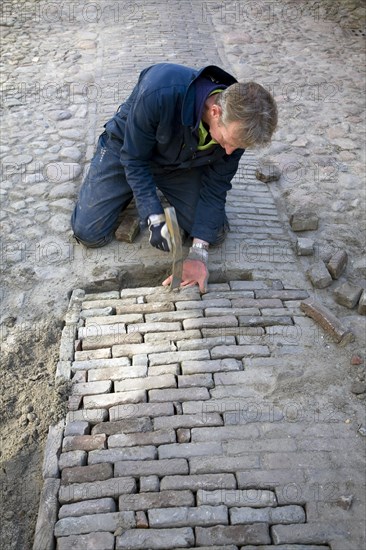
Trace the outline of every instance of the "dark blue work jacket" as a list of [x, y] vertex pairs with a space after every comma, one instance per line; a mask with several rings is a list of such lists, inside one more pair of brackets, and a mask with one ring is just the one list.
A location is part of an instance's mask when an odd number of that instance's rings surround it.
[[120, 159], [125, 171], [127, 181], [133, 191], [138, 211], [142, 220], [146, 220], [149, 215], [163, 212], [154, 181], [154, 174], [171, 173], [176, 170], [187, 170], [200, 167], [202, 171], [200, 198], [196, 208], [195, 221], [190, 234], [213, 243], [218, 230], [224, 221], [226, 194], [231, 188], [231, 181], [237, 170], [239, 161], [244, 149], [238, 149], [228, 156], [220, 145], [215, 145], [204, 151], [198, 151], [198, 129], [199, 119], [196, 108], [197, 88], [202, 80], [210, 79], [213, 84], [228, 86], [236, 82], [235, 78], [217, 66], [208, 66], [200, 70], [169, 63], [161, 63], [147, 68], [141, 72], [138, 81], [129, 98], [120, 107], [115, 115], [106, 125], [107, 133], [122, 141]]

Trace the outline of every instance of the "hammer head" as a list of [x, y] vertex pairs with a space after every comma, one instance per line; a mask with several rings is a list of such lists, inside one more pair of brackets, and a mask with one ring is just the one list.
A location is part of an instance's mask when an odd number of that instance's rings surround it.
[[182, 243], [180, 231], [176, 215], [175, 208], [171, 206], [164, 208], [164, 211], [167, 225], [171, 240], [172, 248], [173, 259], [172, 270], [172, 280], [170, 286], [170, 290], [172, 290], [180, 287], [181, 282], [182, 278], [183, 262], [182, 249]]

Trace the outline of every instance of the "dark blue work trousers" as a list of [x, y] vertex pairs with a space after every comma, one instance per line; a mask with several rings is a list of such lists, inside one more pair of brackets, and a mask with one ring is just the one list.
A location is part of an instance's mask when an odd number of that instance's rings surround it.
[[[71, 222], [74, 234], [78, 241], [89, 247], [97, 247], [104, 246], [112, 240], [114, 231], [117, 227], [119, 214], [127, 207], [133, 197], [133, 193], [126, 179], [124, 169], [120, 161], [120, 150], [122, 143], [117, 139], [113, 139], [105, 131], [99, 138], [96, 152], [92, 160], [89, 171], [81, 187], [78, 200], [71, 218]], [[200, 197], [201, 176], [204, 168], [197, 167], [189, 170], [177, 170], [164, 174], [153, 175], [156, 185], [175, 209], [179, 225], [189, 234], [193, 225], [197, 203]], [[214, 244], [220, 244], [224, 239], [228, 230], [228, 224], [225, 223]]]

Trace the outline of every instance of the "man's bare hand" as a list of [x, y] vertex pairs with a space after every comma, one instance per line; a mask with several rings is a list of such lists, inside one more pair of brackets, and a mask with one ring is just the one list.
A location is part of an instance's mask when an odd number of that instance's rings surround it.
[[[203, 293], [207, 292], [207, 283], [209, 275], [208, 269], [206, 264], [202, 261], [196, 260], [192, 260], [188, 258], [183, 263], [182, 277], [182, 281], [180, 287], [181, 288], [197, 285], [198, 283], [200, 292]], [[161, 284], [164, 286], [168, 286], [172, 280], [172, 276], [170, 276]]]

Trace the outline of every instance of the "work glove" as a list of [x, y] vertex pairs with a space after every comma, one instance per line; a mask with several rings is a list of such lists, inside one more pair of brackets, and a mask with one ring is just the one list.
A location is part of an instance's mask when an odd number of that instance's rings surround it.
[[152, 246], [161, 250], [170, 252], [171, 248], [171, 240], [169, 234], [168, 228], [166, 223], [164, 214], [153, 214], [148, 217], [148, 225], [150, 233], [149, 241]]
[[[207, 285], [209, 274], [207, 265], [208, 261], [208, 251], [204, 250], [200, 250], [190, 247], [187, 259], [183, 262], [182, 279], [180, 287], [193, 286], [198, 284], [200, 292], [203, 293], [207, 292]], [[166, 286], [170, 284], [173, 276], [169, 276], [166, 280], [163, 281], [162, 285]]]

